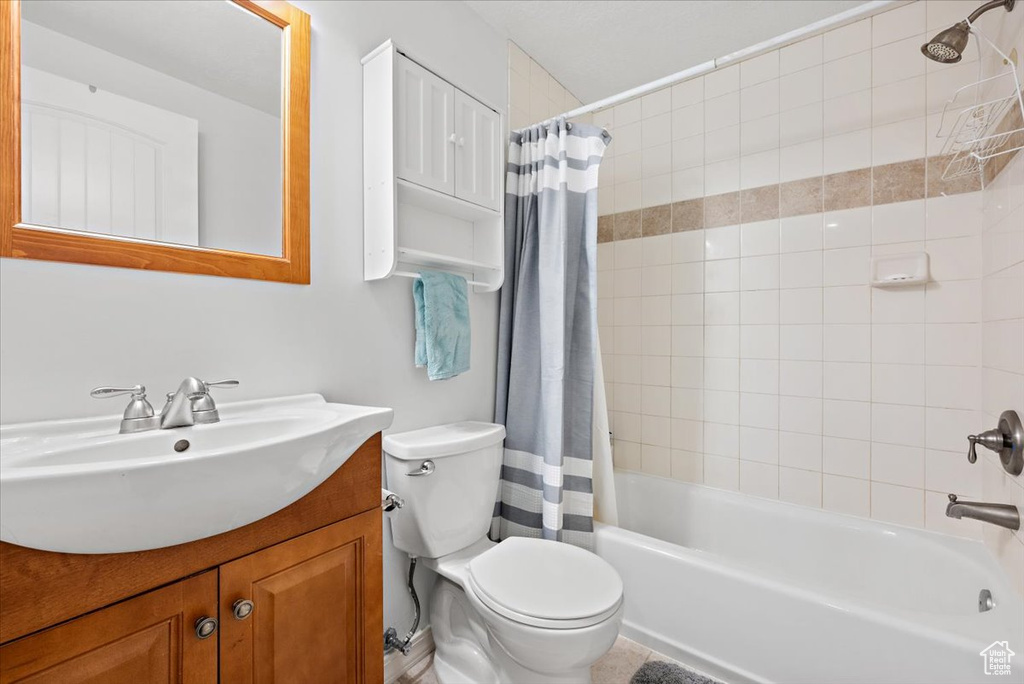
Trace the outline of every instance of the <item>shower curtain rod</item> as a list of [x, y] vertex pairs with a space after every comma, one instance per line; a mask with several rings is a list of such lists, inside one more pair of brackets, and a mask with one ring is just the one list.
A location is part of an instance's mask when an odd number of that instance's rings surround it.
[[847, 24], [882, 11], [906, 4], [914, 0], [873, 0], [851, 9], [748, 47], [675, 73], [544, 120], [532, 125], [541, 125], [561, 118], [570, 119], [618, 104], [672, 85], [694, 78], [739, 61], [762, 54], [812, 35]]

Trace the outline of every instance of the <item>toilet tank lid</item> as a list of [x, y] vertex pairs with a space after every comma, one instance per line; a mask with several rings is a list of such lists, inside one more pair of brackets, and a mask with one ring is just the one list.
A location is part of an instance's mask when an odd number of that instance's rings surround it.
[[467, 421], [430, 427], [417, 430], [386, 435], [383, 439], [383, 451], [394, 457], [405, 460], [414, 460], [449, 456], [473, 451], [500, 443], [505, 437], [505, 429], [502, 425], [484, 422]]

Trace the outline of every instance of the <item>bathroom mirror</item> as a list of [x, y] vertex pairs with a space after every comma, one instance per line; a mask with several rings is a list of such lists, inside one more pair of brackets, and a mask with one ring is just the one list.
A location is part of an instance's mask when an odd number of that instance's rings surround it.
[[233, 0], [22, 0], [0, 3], [3, 114], [2, 143], [4, 220], [0, 235], [0, 255], [5, 256], [307, 283], [308, 275], [308, 149], [309, 17], [286, 2]]

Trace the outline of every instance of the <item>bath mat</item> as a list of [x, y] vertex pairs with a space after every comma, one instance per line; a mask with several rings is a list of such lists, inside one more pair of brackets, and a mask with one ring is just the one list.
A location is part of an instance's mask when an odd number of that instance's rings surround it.
[[641, 666], [634, 674], [630, 680], [630, 684], [717, 684], [716, 681], [687, 669], [677, 664], [659, 661], [650, 661]]

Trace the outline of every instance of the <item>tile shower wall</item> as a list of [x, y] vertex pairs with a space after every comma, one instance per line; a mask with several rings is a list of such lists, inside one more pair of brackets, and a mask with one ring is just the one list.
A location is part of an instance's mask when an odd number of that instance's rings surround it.
[[519, 129], [581, 106], [581, 102], [566, 89], [540, 65], [530, 57], [512, 41], [508, 41], [509, 59], [509, 124], [511, 129]]
[[[593, 122], [608, 127], [614, 139], [600, 174], [599, 319], [617, 467], [953, 534], [981, 537], [981, 524], [945, 518], [946, 493], [982, 496], [982, 469], [967, 464], [965, 436], [991, 421], [982, 415], [982, 197], [980, 179], [943, 183], [942, 141], [935, 138], [944, 103], [957, 89], [978, 79], [977, 42], [959, 65], [940, 65], [923, 58], [918, 48], [929, 34], [953, 23], [973, 9], [975, 2], [916, 2], [595, 114]], [[880, 290], [867, 285], [871, 255], [928, 251], [932, 281], [922, 286]]]
[[[1002, 410], [1013, 409], [1024, 418], [1024, 154], [1016, 154], [983, 191], [982, 276], [982, 321], [983, 408], [982, 428], [994, 427]], [[983, 496], [985, 501], [1014, 504], [1024, 512], [1024, 476], [1012, 477], [1004, 471], [995, 453], [984, 450], [978, 457], [983, 471]], [[1011, 532], [994, 526], [985, 526], [984, 537], [986, 543], [1000, 561], [1020, 593], [1024, 594], [1024, 531]], [[984, 25], [984, 29], [1005, 52], [1015, 47], [1018, 55], [1024, 55], [1024, 13], [1010, 13], [1001, 22]], [[1005, 68], [997, 56], [985, 60], [985, 75], [990, 76]], [[987, 177], [1004, 164], [1002, 159], [997, 158], [992, 170], [986, 169]], [[1018, 136], [1016, 144], [1024, 144], [1024, 136]], [[1019, 128], [1022, 124], [1019, 118], [1013, 126]]]
[[[1008, 167], [984, 190], [983, 273], [982, 288], [983, 310], [983, 407], [982, 428], [994, 427], [1002, 410], [1013, 409], [1024, 418], [1024, 155], [1018, 154]], [[1012, 477], [1004, 471], [997, 455], [986, 450], [978, 459], [983, 466], [983, 496], [985, 501], [1011, 503], [1024, 512], [1024, 476]], [[1024, 531], [1011, 532], [994, 526], [985, 526], [984, 539], [1016, 583], [1019, 591], [1024, 595]]]

